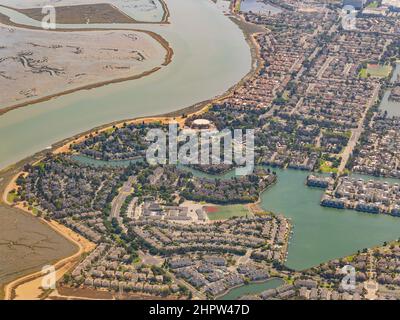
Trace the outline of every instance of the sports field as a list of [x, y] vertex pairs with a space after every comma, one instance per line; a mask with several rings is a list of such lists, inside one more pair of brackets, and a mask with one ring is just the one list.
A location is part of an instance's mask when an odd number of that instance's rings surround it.
[[246, 207], [247, 206], [241, 205], [227, 205], [225, 206], [205, 206], [204, 208], [210, 220], [223, 220], [228, 219], [233, 217], [248, 216], [252, 216], [252, 215]]
[[359, 77], [362, 78], [367, 78], [368, 76], [373, 77], [384, 78], [389, 76], [392, 69], [393, 68], [389, 65], [367, 64], [367, 68], [364, 68], [360, 70]]

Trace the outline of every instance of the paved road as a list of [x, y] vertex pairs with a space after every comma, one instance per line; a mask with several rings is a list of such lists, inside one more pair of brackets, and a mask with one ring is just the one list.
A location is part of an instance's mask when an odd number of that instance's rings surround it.
[[206, 300], [207, 298], [205, 295], [200, 292], [194, 287], [185, 281], [182, 280], [176, 277], [175, 276], [175, 275], [170, 272], [167, 272], [167, 276], [168, 275], [172, 278], [175, 283], [182, 285], [186, 287], [192, 292], [193, 298], [200, 300]]
[[330, 56], [325, 62], [323, 66], [320, 69], [317, 74], [317, 79], [321, 80], [322, 79], [323, 75], [328, 67], [329, 67], [331, 63], [334, 59], [334, 57]]
[[118, 221], [121, 227], [125, 233], [128, 231], [127, 229], [122, 222], [122, 218], [121, 220], [120, 215], [121, 208], [125, 201], [128, 195], [131, 194], [132, 190], [132, 185], [136, 182], [136, 178], [132, 176], [128, 178], [128, 179], [123, 185], [120, 190], [118, 195], [113, 199], [111, 207], [111, 213], [109, 219], [110, 220], [114, 218], [116, 218]]
[[373, 95], [368, 104], [360, 120], [357, 128], [353, 130], [349, 142], [345, 148], [342, 154], [342, 159], [341, 163], [339, 167], [339, 173], [343, 172], [348, 161], [360, 137], [363, 130], [363, 127], [364, 121], [368, 111], [376, 101], [377, 100], [380, 88], [380, 85], [376, 85], [378, 86], [374, 89]]
[[[194, 298], [196, 299], [203, 300], [208, 299], [205, 295], [200, 292], [194, 287], [185, 281], [176, 277], [172, 272], [167, 271], [166, 274], [172, 278], [175, 283], [182, 285], [186, 287], [191, 291]], [[142, 263], [147, 264], [156, 265], [161, 266], [164, 261], [164, 259], [147, 254], [140, 250], [139, 251], [139, 256], [141, 260]]]
[[245, 263], [249, 262], [250, 257], [253, 250], [250, 249], [246, 251], [246, 254], [240, 257], [237, 262], [238, 266], [240, 264], [247, 264]]

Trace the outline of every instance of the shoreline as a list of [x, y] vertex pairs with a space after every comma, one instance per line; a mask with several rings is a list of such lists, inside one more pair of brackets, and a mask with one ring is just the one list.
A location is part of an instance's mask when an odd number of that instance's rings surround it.
[[169, 17], [170, 19], [170, 12], [168, 6], [165, 2], [164, 0], [159, 0], [163, 9], [164, 13], [162, 18], [161, 23], [166, 24], [170, 24]]
[[[135, 75], [125, 77], [102, 81], [77, 87], [62, 91], [49, 95], [23, 102], [11, 105], [0, 109], [0, 116], [19, 108], [25, 107], [39, 103], [48, 101], [52, 99], [80, 91], [93, 89], [108, 85], [139, 79], [150, 75], [169, 65], [172, 61], [174, 52], [169, 42], [160, 35], [154, 32], [146, 30], [130, 29], [59, 29], [58, 32], [78, 32], [105, 31], [109, 30], [116, 31], [132, 31], [140, 33], [144, 33], [148, 35], [162, 46], [166, 51], [163, 63], [159, 66]], [[42, 29], [29, 26], [15, 26], [24, 29], [42, 30]], [[0, 24], [9, 25], [1, 19], [5, 16], [0, 13]]]
[[123, 78], [119, 78], [107, 81], [99, 82], [74, 88], [56, 93], [29, 101], [24, 102], [0, 109], [0, 116], [6, 114], [6, 113], [14, 110], [32, 105], [32, 106], [38, 103], [45, 102], [53, 99], [59, 97], [80, 91], [93, 89], [108, 85], [142, 78], [158, 71], [162, 68], [160, 67], [156, 67], [144, 72], [137, 75]]
[[[218, 102], [232, 96], [233, 92], [259, 71], [261, 67], [260, 62], [260, 49], [254, 38], [254, 37], [262, 32], [249, 32], [242, 26], [249, 24], [236, 16], [227, 17], [236, 24], [243, 33], [250, 48], [252, 60], [252, 65], [250, 71], [237, 83], [231, 87], [225, 92], [218, 96], [195, 104], [191, 106], [178, 109], [174, 111], [149, 117], [148, 116], [131, 118], [123, 120], [119, 120], [92, 128], [82, 133], [77, 134], [58, 143], [53, 144], [52, 149], [47, 151], [54, 153], [59, 153], [73, 143], [83, 141], [87, 135], [108, 130], [115, 126], [116, 127], [122, 126], [124, 123], [129, 124], [141, 122], [149, 123], [158, 121], [162, 122], [171, 121], [177, 121], [178, 123], [184, 121], [183, 114], [185, 117], [202, 114], [208, 110], [210, 104]], [[268, 32], [267, 28], [264, 32]], [[2, 171], [0, 169], [0, 177]]]
[[[259, 71], [260, 65], [260, 52], [255, 40], [255, 36], [262, 32], [250, 32], [243, 27], [247, 24], [240, 16], [233, 14], [228, 18], [236, 24], [242, 32], [250, 49], [252, 61], [251, 68], [247, 74], [237, 83], [220, 95], [210, 99], [200, 102], [188, 107], [181, 108], [175, 111], [151, 117], [138, 117], [130, 119], [114, 121], [88, 130], [52, 144], [51, 149], [42, 150], [3, 169], [0, 169], [0, 192], [2, 195], [0, 202], [4, 203], [9, 206], [7, 199], [9, 185], [13, 183], [13, 178], [17, 176], [23, 172], [23, 168], [26, 164], [30, 164], [38, 161], [49, 153], [55, 154], [61, 152], [71, 144], [80, 139], [84, 139], [88, 134], [97, 132], [101, 130], [106, 130], [115, 126], [141, 121], [175, 121], [180, 119], [181, 121], [185, 119], [182, 115], [189, 116], [202, 113], [208, 110], [210, 104], [227, 98], [232, 95], [234, 91]], [[25, 281], [31, 281], [41, 275], [40, 271], [16, 279], [4, 285], [3, 290], [7, 293], [8, 288], [21, 285]], [[77, 258], [79, 252], [71, 256], [63, 259], [57, 262], [56, 265], [62, 264], [59, 269], [66, 263]], [[53, 228], [50, 223], [46, 221], [49, 227]], [[0, 23], [2, 23], [1, 19], [2, 15], [0, 13]], [[59, 233], [63, 236], [66, 237], [64, 233]], [[265, 28], [265, 32], [269, 31]], [[10, 174], [13, 177], [10, 179]]]

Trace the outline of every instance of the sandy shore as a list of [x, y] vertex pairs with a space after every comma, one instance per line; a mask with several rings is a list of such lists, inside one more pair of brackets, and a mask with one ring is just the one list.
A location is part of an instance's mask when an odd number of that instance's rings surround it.
[[168, 7], [164, 0], [159, 0], [163, 8], [164, 12], [164, 14], [162, 19], [162, 23], [168, 23], [166, 24], [170, 23], [169, 20], [170, 16], [170, 12]]
[[[88, 134], [97, 134], [102, 131], [107, 130], [115, 126], [121, 126], [125, 123], [134, 123], [143, 122], [148, 123], [158, 121], [165, 123], [175, 121], [182, 125], [187, 117], [196, 114], [201, 114], [207, 111], [211, 103], [218, 102], [232, 96], [234, 91], [252, 76], [257, 73], [260, 67], [260, 62], [259, 49], [254, 38], [255, 34], [260, 33], [255, 31], [251, 32], [246, 28], [248, 24], [241, 19], [231, 19], [237, 23], [245, 35], [246, 39], [250, 46], [253, 60], [252, 68], [246, 76], [238, 83], [232, 87], [225, 93], [215, 99], [211, 99], [177, 111], [158, 116], [129, 119], [124, 121], [118, 121], [94, 128], [85, 132], [59, 142], [54, 144], [51, 150], [43, 150], [30, 157], [20, 161], [16, 164], [8, 167], [0, 172], [0, 181], [8, 177], [9, 181], [5, 181], [6, 186], [3, 190], [3, 200], [7, 201], [7, 196], [8, 192], [15, 188], [15, 178], [24, 171], [21, 170], [25, 164], [37, 162], [50, 152], [56, 154], [68, 152], [71, 144], [85, 140]], [[83, 252], [89, 251], [93, 249], [93, 244], [88, 241], [67, 228], [53, 221], [49, 222], [46, 221], [49, 226], [77, 245], [79, 249], [77, 253], [56, 263], [58, 272], [56, 277], [60, 277], [71, 269]], [[13, 297], [15, 293], [22, 295], [18, 287], [25, 288], [28, 296], [39, 293], [38, 285], [39, 279], [42, 275], [39, 271], [36, 273], [20, 278], [6, 285], [5, 294], [7, 298]], [[12, 171], [18, 173], [9, 180], [9, 176]], [[2, 22], [0, 13], [0, 23]]]

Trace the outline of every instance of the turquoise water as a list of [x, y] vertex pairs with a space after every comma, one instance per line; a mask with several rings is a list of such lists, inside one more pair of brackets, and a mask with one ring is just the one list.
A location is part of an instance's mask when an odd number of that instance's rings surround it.
[[[400, 116], [400, 102], [392, 101], [389, 100], [389, 95], [390, 97], [391, 90], [387, 90], [384, 94], [383, 98], [380, 105], [380, 109], [387, 112], [389, 116]], [[400, 63], [397, 63], [394, 71], [390, 80], [391, 83], [393, 83], [397, 80], [399, 75], [400, 75]]]
[[107, 161], [103, 160], [95, 159], [82, 155], [72, 155], [71, 158], [72, 160], [82, 164], [89, 165], [96, 167], [126, 167], [130, 165], [128, 164], [134, 163], [138, 161], [140, 161], [140, 159], [128, 160], [113, 160]]
[[210, 174], [194, 169], [193, 168], [181, 165], [178, 165], [178, 169], [179, 168], [183, 170], [191, 172], [195, 177], [205, 178], [210, 179], [229, 179], [235, 176], [235, 171], [233, 170], [231, 170], [219, 175], [214, 175]]
[[393, 101], [389, 100], [389, 95], [390, 97], [391, 90], [387, 90], [384, 94], [383, 98], [380, 105], [380, 109], [387, 112], [389, 116], [400, 116], [400, 102]]
[[236, 300], [245, 295], [254, 294], [258, 294], [266, 290], [276, 288], [284, 284], [283, 280], [278, 278], [274, 278], [268, 280], [264, 282], [256, 283], [252, 283], [235, 288], [229, 291], [229, 292], [222, 296], [217, 299], [218, 300]]
[[304, 183], [309, 172], [275, 169], [278, 175], [278, 183], [262, 194], [262, 208], [283, 214], [292, 220], [294, 234], [290, 241], [286, 265], [291, 268], [299, 270], [314, 266], [326, 261], [352, 254], [364, 248], [380, 245], [384, 242], [400, 238], [400, 219], [392, 216], [363, 213], [352, 210], [343, 210], [321, 207], [319, 203], [324, 190], [306, 187]]
[[[129, 28], [154, 31], [164, 37], [175, 51], [172, 63], [149, 76], [139, 79], [78, 92], [16, 110], [0, 116], [0, 169], [47, 147], [53, 143], [98, 126], [117, 120], [160, 114], [177, 110], [211, 98], [223, 93], [241, 79], [251, 69], [251, 58], [250, 49], [240, 29], [209, 0], [167, 0], [171, 15], [171, 24], [165, 25], [134, 24], [90, 25], [90, 28]], [[40, 23], [0, 7], [0, 11], [12, 16], [13, 21], [34, 25]], [[58, 25], [58, 28], [87, 28], [87, 25]]]
[[[400, 238], [400, 218], [386, 215], [377, 215], [349, 210], [342, 210], [320, 206], [320, 200], [325, 190], [316, 188], [310, 188], [304, 185], [309, 172], [296, 170], [273, 168], [278, 177], [278, 182], [265, 191], [261, 196], [261, 204], [262, 208], [290, 218], [294, 232], [290, 240], [286, 265], [292, 269], [300, 270], [308, 268], [330, 260], [350, 255], [365, 248], [380, 245], [385, 241], [394, 240]], [[226, 179], [234, 176], [234, 171], [218, 176], [213, 176], [191, 169], [185, 168], [195, 175], [201, 177]], [[399, 182], [395, 179], [387, 179], [361, 175], [353, 175], [365, 179], [385, 180], [389, 182]]]
[[395, 69], [390, 80], [391, 83], [394, 83], [398, 78], [400, 74], [400, 63], [398, 62], [397, 61]]

